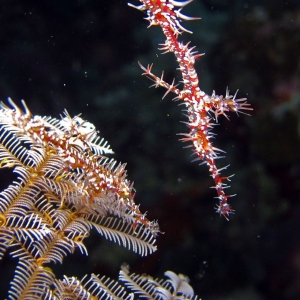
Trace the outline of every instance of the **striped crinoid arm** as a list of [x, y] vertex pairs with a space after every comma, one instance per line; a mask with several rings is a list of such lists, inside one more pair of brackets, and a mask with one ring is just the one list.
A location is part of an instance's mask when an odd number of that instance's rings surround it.
[[184, 112], [188, 119], [186, 123], [189, 129], [189, 133], [183, 133], [182, 141], [186, 141], [192, 143], [194, 153], [197, 157], [196, 160], [202, 160], [208, 167], [211, 175], [214, 181], [214, 187], [217, 192], [219, 202], [216, 209], [217, 213], [224, 216], [228, 221], [228, 215], [234, 212], [226, 200], [233, 195], [226, 195], [225, 190], [228, 186], [225, 182], [229, 180], [231, 176], [221, 176], [220, 171], [226, 168], [217, 168], [216, 161], [220, 156], [223, 151], [214, 146], [211, 141], [213, 135], [212, 130], [214, 124], [218, 122], [218, 117], [222, 115], [229, 119], [227, 113], [231, 111], [245, 114], [252, 109], [248, 103], [246, 103], [246, 98], [238, 99], [236, 97], [237, 93], [231, 96], [227, 88], [225, 96], [217, 96], [214, 91], [210, 96], [200, 89], [198, 76], [195, 67], [195, 61], [203, 55], [194, 51], [194, 47], [190, 47], [190, 42], [185, 44], [177, 38], [184, 32], [192, 33], [181, 25], [181, 20], [196, 20], [197, 18], [186, 16], [181, 11], [185, 6], [194, 0], [181, 1], [169, 0], [140, 0], [141, 5], [137, 6], [130, 4], [130, 6], [147, 13], [147, 19], [149, 22], [149, 26], [157, 25], [161, 27], [166, 39], [165, 43], [160, 48], [164, 53], [171, 52], [175, 55], [182, 77], [183, 86], [180, 90], [174, 82], [170, 84], [164, 81], [163, 76], [159, 77], [152, 73], [152, 64], [145, 68], [139, 63], [144, 72], [143, 74], [154, 82], [153, 86], [158, 87], [163, 87], [168, 90], [165, 95], [170, 92], [176, 95], [175, 100], [180, 101], [187, 108]]
[[[46, 299], [44, 295], [51, 297], [56, 293], [51, 290], [54, 280], [54, 274], [48, 266], [54, 263], [62, 263], [65, 257], [71, 254], [77, 249], [83, 254], [88, 255], [84, 242], [93, 227], [105, 238], [143, 256], [156, 252], [156, 236], [159, 231], [157, 223], [149, 221], [134, 201], [135, 192], [132, 184], [127, 178], [126, 165], [104, 156], [113, 153], [109, 145], [99, 137], [93, 125], [77, 116], [72, 119], [66, 111], [61, 119], [32, 115], [23, 101], [23, 110], [9, 99], [10, 107], [2, 104], [0, 110], [0, 169], [5, 169], [16, 174], [17, 178], [5, 189], [0, 194], [0, 261], [6, 252], [19, 260], [15, 276], [11, 283], [10, 299]], [[69, 291], [75, 294], [79, 293], [77, 299], [89, 294], [87, 293], [80, 294], [80, 289]], [[77, 284], [66, 282], [66, 290], [75, 288]]]

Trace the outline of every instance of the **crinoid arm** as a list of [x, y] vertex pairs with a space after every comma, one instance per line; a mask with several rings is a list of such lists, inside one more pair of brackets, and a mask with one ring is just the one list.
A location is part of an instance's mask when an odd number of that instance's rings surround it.
[[45, 295], [56, 297], [52, 287], [56, 285], [58, 290], [74, 288], [73, 293], [83, 298], [89, 294], [81, 290], [75, 291], [78, 281], [71, 279], [55, 282], [55, 276], [49, 265], [56, 263], [63, 263], [64, 258], [78, 250], [84, 255], [89, 254], [84, 242], [94, 227], [103, 238], [107, 239], [143, 256], [156, 252], [155, 238], [159, 231], [158, 224], [147, 219], [134, 201], [135, 192], [132, 183], [127, 179], [126, 164], [118, 163], [113, 159], [105, 156], [112, 153], [110, 146], [99, 136], [93, 124], [83, 120], [80, 116], [70, 117], [66, 111], [60, 120], [31, 114], [24, 101], [22, 110], [10, 98], [9, 103], [12, 107], [2, 104], [0, 111], [0, 168], [10, 170], [17, 174], [17, 179], [0, 193], [0, 260], [6, 252], [18, 260], [16, 272], [9, 291], [10, 299], [46, 299]]

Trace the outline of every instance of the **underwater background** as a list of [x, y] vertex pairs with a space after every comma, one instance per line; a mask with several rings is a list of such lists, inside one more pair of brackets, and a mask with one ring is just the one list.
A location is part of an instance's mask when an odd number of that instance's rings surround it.
[[[209, 94], [214, 90], [219, 94], [225, 94], [227, 85], [233, 94], [239, 88], [238, 97], [247, 97], [254, 109], [251, 116], [230, 114], [230, 122], [222, 116], [214, 130], [217, 135], [213, 145], [226, 151], [226, 157], [217, 161], [218, 168], [231, 164], [223, 175], [234, 174], [228, 194], [238, 194], [229, 200], [236, 212], [228, 222], [215, 213], [214, 208], [217, 202], [215, 190], [210, 188], [214, 184], [206, 167], [191, 162], [191, 149], [184, 149], [177, 134], [187, 131], [181, 109], [169, 94], [163, 101], [164, 89], [147, 88], [153, 83], [142, 76], [137, 61], [145, 65], [154, 63], [153, 71], [158, 77], [163, 69], [167, 82], [181, 81], [173, 54], [161, 54], [158, 44], [165, 42], [160, 28], [147, 28], [148, 22], [143, 19], [146, 15], [127, 6], [126, 0], [61, 0], [44, 1], [0, 0], [0, 100], [5, 101], [10, 96], [18, 105], [23, 98], [33, 114], [59, 116], [65, 108], [74, 116], [81, 113], [83, 119], [93, 123], [115, 151], [114, 157], [120, 162], [127, 162], [128, 178], [135, 183], [136, 194], [135, 202], [141, 204], [141, 211], [148, 211], [149, 220], [158, 219], [162, 233], [158, 238], [158, 251], [149, 257], [143, 258], [99, 237], [96, 233], [85, 241], [90, 255], [86, 257], [77, 252], [67, 258], [62, 266], [54, 266], [58, 278], [63, 274], [81, 277], [89, 272], [117, 278], [121, 263], [129, 263], [132, 272], [160, 277], [168, 270], [187, 275], [196, 293], [204, 300], [234, 299], [254, 300], [281, 299], [300, 299], [300, 2], [273, 0], [195, 0], [182, 11], [189, 16], [201, 16], [201, 20], [182, 23], [192, 34], [184, 33], [180, 38], [185, 42], [190, 41], [197, 51], [206, 53], [196, 64], [202, 90]], [[5, 256], [0, 263], [1, 275], [0, 299], [4, 298], [17, 262]], [[8, 178], [1, 172], [1, 188], [6, 187]]]

